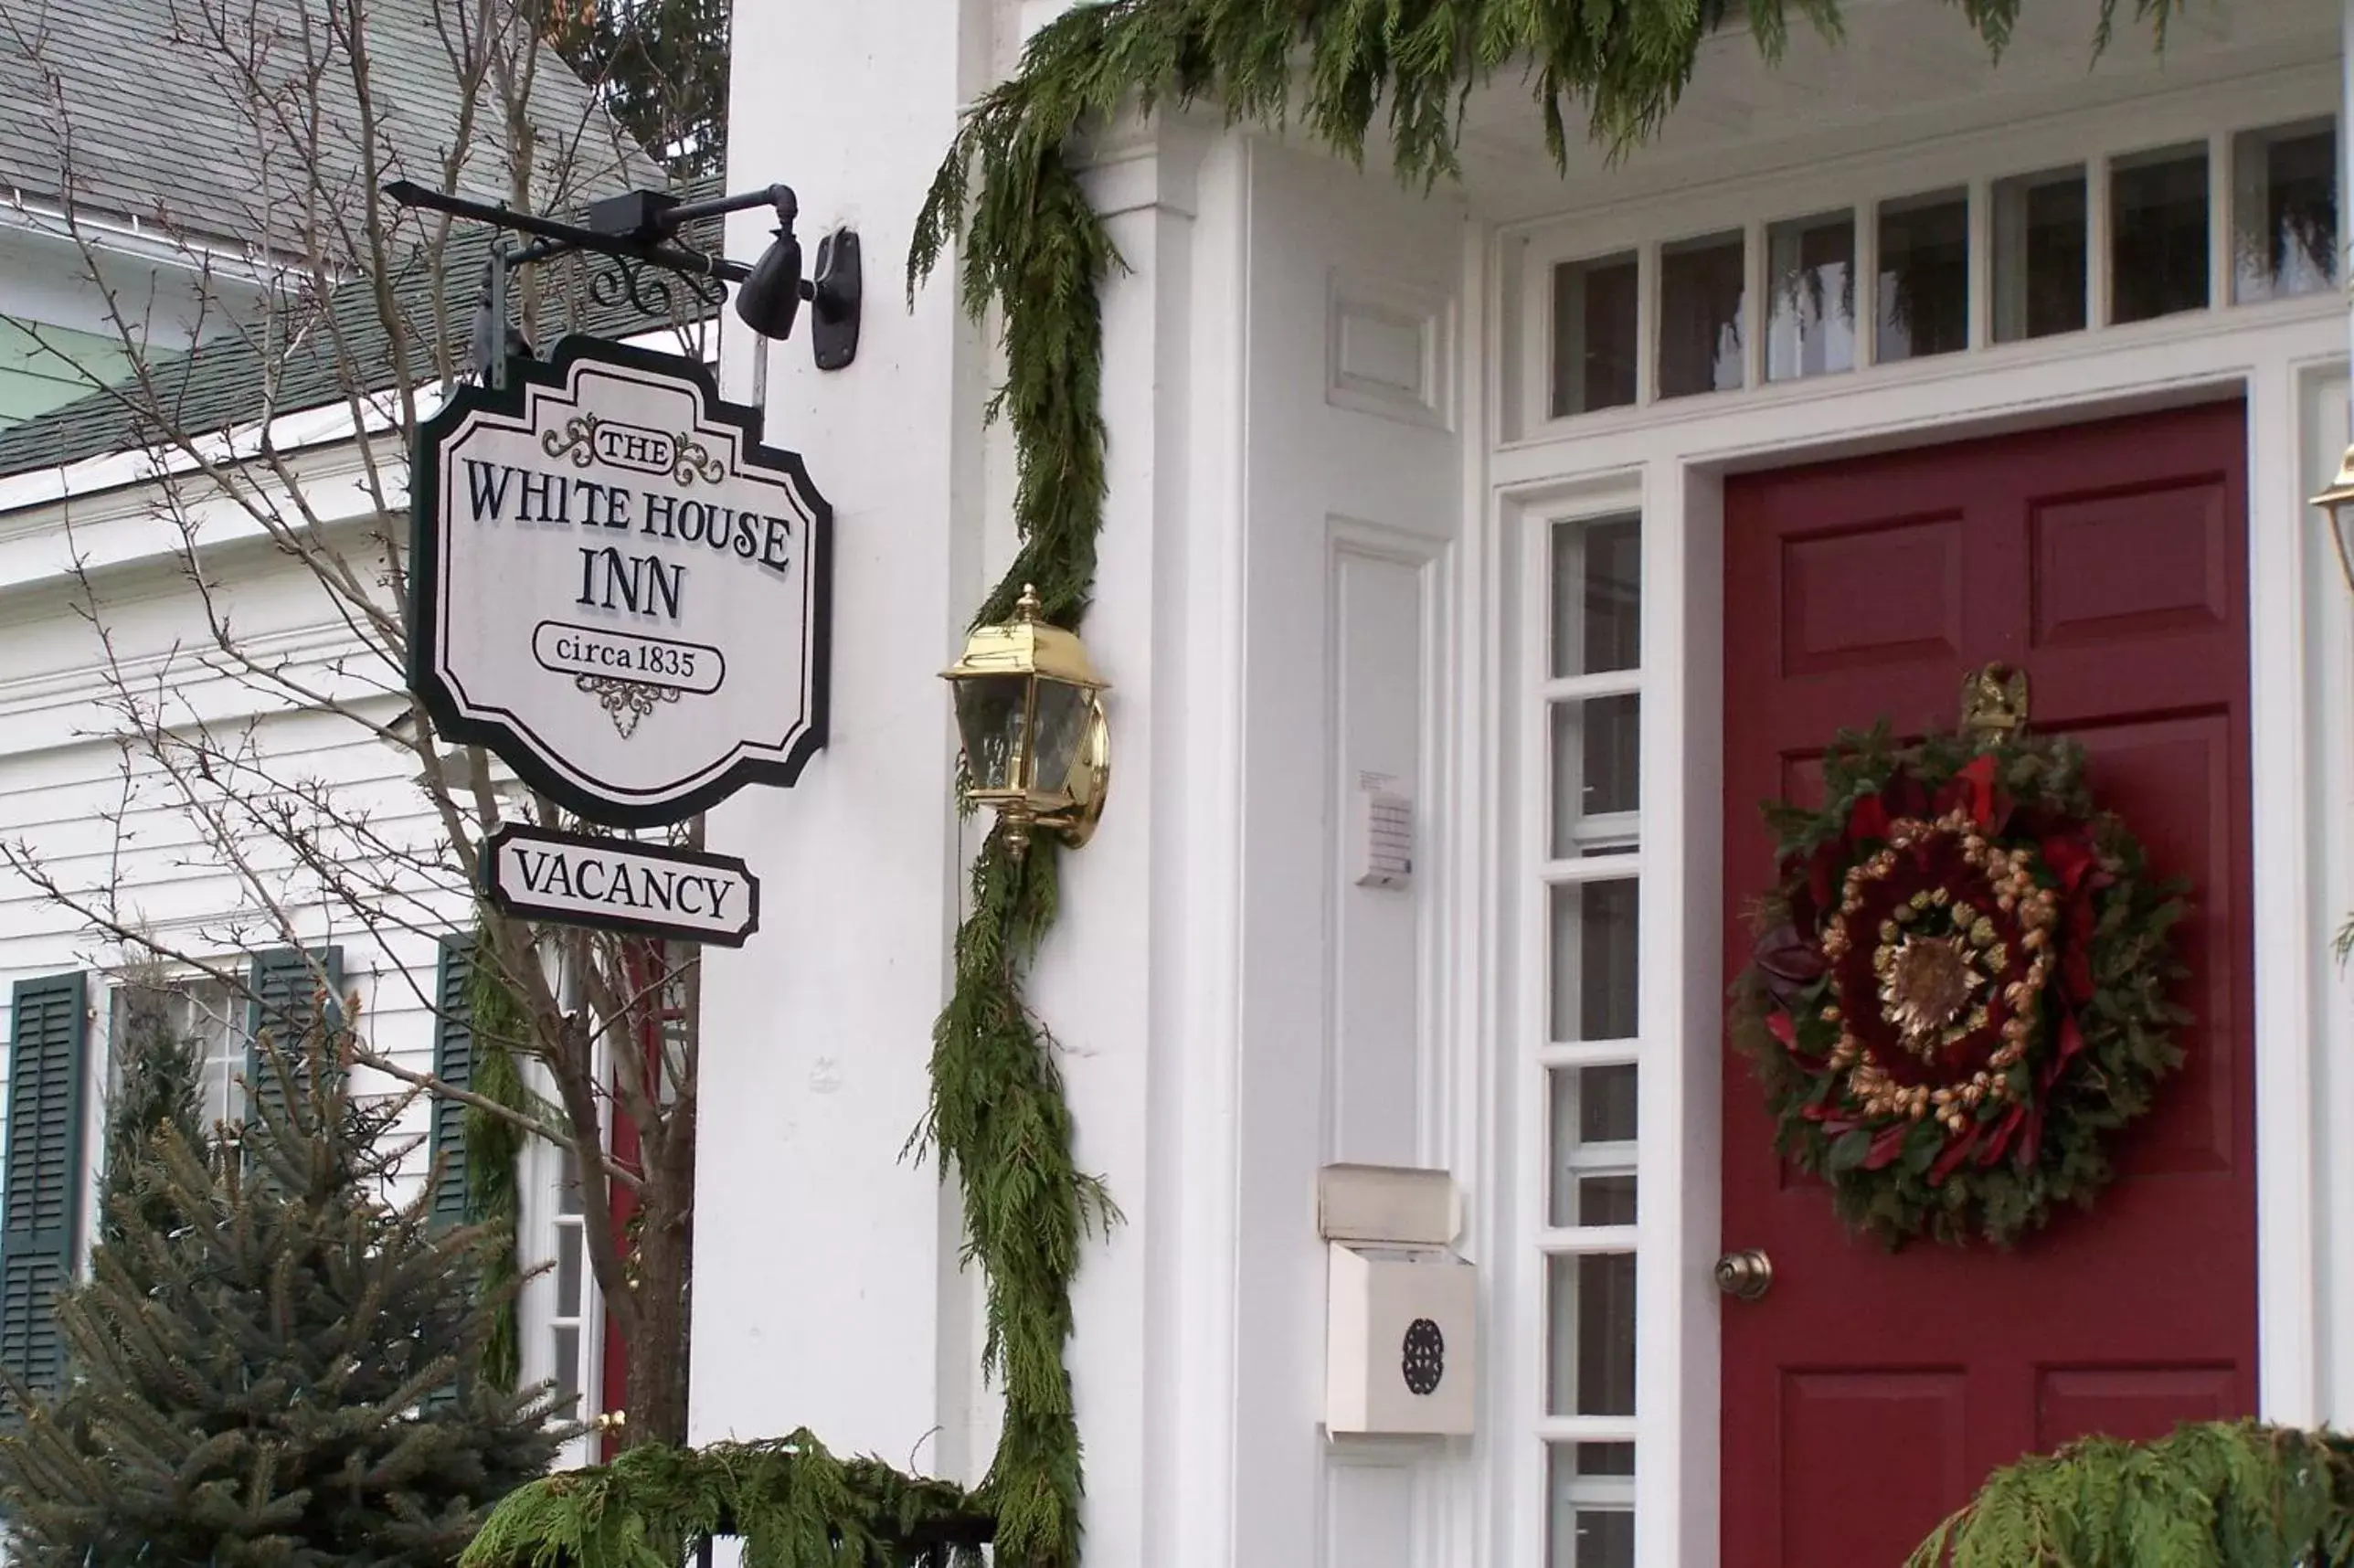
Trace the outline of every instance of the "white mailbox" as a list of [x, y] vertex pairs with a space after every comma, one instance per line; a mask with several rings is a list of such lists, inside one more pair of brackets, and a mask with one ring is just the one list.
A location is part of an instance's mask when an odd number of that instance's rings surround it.
[[1448, 1246], [1459, 1225], [1459, 1208], [1451, 1179], [1443, 1171], [1363, 1166], [1332, 1166], [1320, 1173], [1320, 1225], [1328, 1242], [1327, 1377], [1324, 1423], [1329, 1436], [1384, 1435], [1458, 1436], [1474, 1431], [1477, 1383], [1477, 1270]]

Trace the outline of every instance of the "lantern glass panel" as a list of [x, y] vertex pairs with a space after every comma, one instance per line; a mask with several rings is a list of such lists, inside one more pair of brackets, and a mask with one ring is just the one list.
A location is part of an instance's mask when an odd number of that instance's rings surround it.
[[1034, 797], [1059, 797], [1066, 792], [1073, 764], [1087, 731], [1090, 713], [1089, 694], [1086, 688], [1043, 677], [1037, 682], [1035, 744], [1036, 765], [1029, 786]]
[[977, 791], [1023, 791], [1028, 784], [1019, 774], [1025, 762], [1024, 733], [1027, 717], [1027, 694], [1032, 677], [1020, 674], [965, 676], [955, 683], [955, 706], [972, 786]]

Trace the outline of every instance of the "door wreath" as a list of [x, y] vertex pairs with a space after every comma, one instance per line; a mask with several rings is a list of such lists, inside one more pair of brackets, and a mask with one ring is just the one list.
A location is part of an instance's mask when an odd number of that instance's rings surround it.
[[1840, 1219], [1894, 1247], [1923, 1234], [1954, 1244], [1978, 1236], [2005, 1246], [2045, 1224], [2055, 1203], [2087, 1205], [2112, 1176], [2107, 1139], [2150, 1107], [2158, 1081], [2181, 1061], [2172, 1033], [2188, 1016], [2168, 995], [2184, 971], [2170, 936], [2183, 911], [2180, 886], [2153, 880], [2143, 846], [2114, 814], [2097, 808], [2084, 780], [2082, 747], [2025, 732], [2025, 676], [1992, 665], [1966, 683], [1963, 727], [1899, 748], [1883, 726], [1839, 736], [1823, 758], [1824, 807], [1769, 803], [1781, 880], [1758, 906], [1753, 959], [1735, 984], [1732, 1039], [1757, 1065], [1777, 1128], [1776, 1150], [1829, 1184]]

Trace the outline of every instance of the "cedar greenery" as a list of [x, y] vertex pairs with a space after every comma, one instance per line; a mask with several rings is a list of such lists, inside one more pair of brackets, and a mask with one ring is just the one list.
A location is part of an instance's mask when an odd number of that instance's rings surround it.
[[2166, 1438], [2137, 1445], [2098, 1436], [2070, 1444], [2051, 1456], [2030, 1456], [1993, 1474], [1968, 1505], [1947, 1520], [1909, 1557], [1906, 1568], [2315, 1568], [2354, 1562], [2354, 1443], [2344, 1437], [2244, 1422], [2185, 1425]]
[[[1032, 37], [1016, 75], [987, 92], [967, 114], [919, 212], [909, 261], [910, 295], [960, 241], [962, 304], [1001, 332], [1007, 376], [989, 410], [1008, 419], [1017, 452], [1017, 557], [975, 614], [975, 625], [1009, 618], [1023, 584], [1035, 584], [1047, 620], [1076, 630], [1088, 607], [1106, 491], [1100, 286], [1121, 264], [1103, 219], [1088, 204], [1070, 155], [1076, 136], [1125, 114], [1215, 104], [1230, 123], [1299, 129], [1357, 162], [1381, 118], [1396, 176], [1423, 188], [1458, 173], [1457, 142], [1469, 90], [1504, 72], [1520, 72], [1535, 100], [1549, 152], [1566, 166], [1572, 107], [1582, 104], [1588, 135], [1618, 151], [1656, 131], [1691, 78], [1700, 44], [1727, 16], [1725, 0], [1111, 0], [1067, 10]], [[932, 1106], [922, 1136], [955, 1169], [965, 1190], [966, 1255], [987, 1271], [989, 1341], [1006, 1392], [1006, 1433], [980, 1495], [999, 1517], [998, 1560], [1029, 1568], [1067, 1568], [1080, 1558], [1081, 1448], [1060, 1352], [1070, 1328], [1069, 1287], [1088, 1222], [1113, 1217], [1101, 1187], [1075, 1168], [1052, 1044], [1023, 1002], [1022, 979], [1056, 911], [1053, 846], [1039, 842], [1019, 862], [992, 832], [972, 869], [973, 904], [956, 942], [955, 991], [935, 1030]], [[1838, 37], [1838, 0], [1749, 0], [1744, 13], [1763, 56], [1777, 58], [1795, 19]], [[1950, 0], [1997, 54], [2009, 40], [2021, 0]], [[2132, 0], [2131, 13], [2159, 34], [2182, 0]], [[2094, 47], [2105, 43], [2123, 0], [2103, 0]]]
[[609, 1466], [548, 1477], [513, 1494], [492, 1517], [461, 1560], [462, 1568], [680, 1568], [701, 1541], [715, 1534], [741, 1537], [744, 1563], [761, 1568], [978, 1568], [982, 1560], [977, 1549], [936, 1547], [929, 1541], [951, 1536], [971, 1518], [971, 1504], [962, 1490], [946, 1482], [908, 1478], [873, 1458], [838, 1459], [803, 1430], [779, 1441], [721, 1444], [694, 1451], [651, 1444], [628, 1450]]
[[[2041, 1105], [2041, 1137], [2020, 1142], [2018, 1158], [1963, 1161], [1942, 1179], [1934, 1169], [1948, 1140], [1933, 1118], [1915, 1122], [1899, 1157], [1875, 1169], [1865, 1160], [1879, 1123], [1845, 1130], [1822, 1119], [1843, 1107], [1843, 1076], [1823, 1062], [1840, 1030], [1821, 1014], [1833, 997], [1828, 972], [1792, 997], [1771, 998], [1763, 964], [1753, 964], [1735, 989], [1733, 1043], [1755, 1062], [1777, 1125], [1776, 1150], [1828, 1182], [1840, 1220], [1893, 1245], [1924, 1234], [1949, 1243], [1978, 1235], [2005, 1245], [2044, 1225], [2056, 1204], [2089, 1205], [2112, 1177], [2106, 1139], [2149, 1108], [2158, 1082], [2181, 1060], [2172, 1030], [2189, 1017], [2168, 995], [2186, 972], [2170, 936], [2183, 911], [2179, 886], [2153, 880], [2142, 846], [2114, 815], [2099, 811], [2084, 779], [2083, 748], [2066, 740], [2019, 736], [1988, 746], [1948, 733], [1899, 750], [1884, 727], [1839, 736], [1822, 758], [1824, 806], [1815, 810], [1775, 801], [1765, 808], [1787, 878], [1755, 910], [1760, 934], [1788, 933], [1792, 899], [1817, 849], [1847, 842], [1852, 810], [1902, 776], [1934, 792], [1982, 755], [1991, 759], [1999, 796], [2057, 831], [2061, 822], [2085, 824], [2103, 882], [2088, 882], [2094, 923], [2080, 945], [2090, 969], [2091, 1001], [2073, 1010], [2083, 1038], [2083, 1052], [2048, 1086], [2036, 1081], [2036, 1054], [2010, 1069], [2014, 1105]], [[1782, 1007], [1797, 1031], [1789, 1045], [1776, 1038], [1768, 1021]], [[1999, 1111], [1992, 1100], [1979, 1115], [1990, 1121]], [[1796, 938], [1811, 944], [1816, 931], [1801, 928]]]

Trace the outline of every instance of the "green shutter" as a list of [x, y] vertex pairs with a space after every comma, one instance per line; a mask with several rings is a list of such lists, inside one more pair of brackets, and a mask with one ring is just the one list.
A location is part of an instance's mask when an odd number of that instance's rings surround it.
[[77, 973], [16, 982], [13, 994], [5, 1135], [5, 1178], [0, 1178], [0, 1364], [32, 1387], [54, 1390], [62, 1385], [64, 1356], [52, 1309], [55, 1293], [70, 1282], [81, 1186], [82, 1096], [87, 1040], [85, 978]]
[[[438, 969], [433, 1075], [440, 1082], [462, 1090], [471, 1087], [473, 1050], [470, 992], [474, 963], [474, 939], [470, 935], [442, 938]], [[429, 1217], [435, 1225], [453, 1225], [465, 1222], [468, 1203], [466, 1156], [463, 1137], [463, 1104], [449, 1096], [432, 1096], [430, 1149], [434, 1183]]]
[[[284, 1053], [296, 1051], [312, 1022], [319, 981], [315, 969], [323, 971], [330, 994], [340, 992], [343, 981], [339, 948], [331, 946], [307, 955], [296, 949], [271, 949], [253, 956], [248, 977], [248, 1119], [260, 1120], [262, 1107], [282, 1114], [287, 1099], [274, 1064], [260, 1051], [260, 1036], [267, 1032]], [[338, 1010], [331, 1000], [329, 1017]]]

